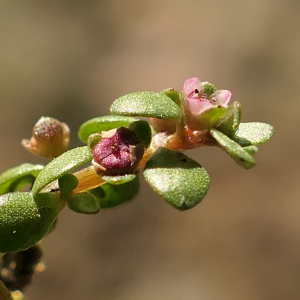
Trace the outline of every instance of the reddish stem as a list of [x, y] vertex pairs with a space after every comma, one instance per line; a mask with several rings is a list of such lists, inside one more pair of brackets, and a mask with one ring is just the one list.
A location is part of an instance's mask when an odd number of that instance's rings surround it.
[[[140, 163], [138, 168], [143, 168], [146, 164], [151, 155], [160, 147], [165, 147], [173, 150], [184, 151], [190, 149], [198, 148], [204, 146], [215, 146], [216, 144], [215, 140], [211, 136], [208, 130], [202, 131], [193, 131], [186, 127], [179, 126], [174, 134], [170, 135], [164, 132], [154, 135], [150, 147], [145, 150], [143, 157]], [[76, 193], [80, 193], [91, 189], [99, 186], [105, 183], [105, 182], [96, 172], [92, 166], [74, 173], [77, 178], [79, 182], [78, 187], [72, 192]]]

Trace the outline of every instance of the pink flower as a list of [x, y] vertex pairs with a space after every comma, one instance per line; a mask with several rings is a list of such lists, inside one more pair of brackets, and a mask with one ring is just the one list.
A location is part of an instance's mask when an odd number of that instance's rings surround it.
[[[187, 79], [184, 83], [183, 91], [186, 95], [188, 112], [189, 116], [188, 118], [190, 123], [192, 123], [194, 128], [195, 123], [201, 122], [201, 118], [204, 113], [214, 108], [227, 108], [232, 95], [230, 91], [226, 90], [218, 90], [211, 84], [207, 82], [201, 82], [197, 77]], [[224, 109], [221, 111], [225, 111]]]

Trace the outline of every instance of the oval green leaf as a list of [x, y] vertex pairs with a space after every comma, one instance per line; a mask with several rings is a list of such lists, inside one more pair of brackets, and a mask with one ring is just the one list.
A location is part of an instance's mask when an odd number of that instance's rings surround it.
[[134, 199], [138, 193], [140, 188], [140, 184], [138, 176], [137, 176], [132, 180], [123, 184], [118, 185], [107, 183], [101, 186], [90, 191], [93, 194], [98, 197], [98, 200], [100, 204], [101, 209], [106, 209], [115, 208]]
[[102, 134], [100, 133], [94, 133], [90, 135], [87, 140], [87, 146], [88, 146], [90, 151], [93, 152], [94, 147], [100, 142], [102, 138]]
[[55, 193], [49, 194], [38, 194], [35, 198], [31, 192], [17, 192], [15, 193], [10, 193], [0, 196], [0, 252], [4, 253], [22, 251], [32, 246], [42, 239], [48, 232], [55, 220], [62, 206], [59, 195]]
[[115, 128], [124, 127], [128, 127], [129, 124], [133, 122], [138, 120], [137, 118], [120, 116], [109, 115], [107, 116], [97, 117], [89, 120], [83, 123], [80, 127], [78, 132], [78, 136], [80, 140], [84, 143], [87, 143], [88, 138], [91, 134], [96, 133], [100, 133], [103, 131], [108, 131]]
[[75, 148], [64, 153], [58, 157], [54, 159], [48, 164], [44, 168], [40, 173], [36, 179], [32, 188], [33, 194], [37, 194], [40, 190], [52, 182], [61, 177], [67, 173], [81, 166], [86, 163], [92, 159], [92, 155], [87, 146]]
[[247, 146], [256, 145], [264, 143], [270, 139], [273, 136], [274, 132], [274, 127], [268, 124], [259, 122], [250, 122], [248, 123], [241, 123], [239, 126], [237, 131], [233, 137], [233, 138], [236, 142], [242, 146]]
[[161, 93], [151, 92], [133, 92], [135, 93], [128, 94], [117, 99], [113, 103], [110, 108], [110, 112], [113, 114], [129, 116], [134, 116], [149, 117], [167, 119], [182, 118], [182, 114], [179, 106], [169, 97]]
[[68, 207], [73, 211], [78, 213], [89, 214], [95, 214], [99, 212], [100, 208], [99, 200], [93, 195], [87, 192], [83, 193], [77, 194], [72, 195], [68, 202]]
[[157, 193], [164, 199], [176, 208], [180, 210], [186, 210], [194, 207], [202, 200], [208, 191], [210, 184], [210, 179], [208, 174], [204, 168], [198, 163], [180, 152], [178, 152], [165, 148], [159, 148], [150, 158], [145, 166], [144, 177], [153, 190]]
[[16, 186], [20, 184], [23, 180], [25, 182], [23, 183], [32, 182], [37, 177], [40, 172], [44, 167], [44, 166], [39, 164], [35, 165], [33, 164], [25, 163], [20, 165], [13, 168], [9, 169], [0, 175], [0, 195], [5, 194], [5, 193], [14, 191]]
[[219, 131], [213, 128], [210, 132], [213, 137], [218, 143], [221, 149], [223, 150], [230, 155], [231, 158], [235, 160], [237, 164], [246, 169], [249, 169], [255, 166], [255, 161], [251, 155], [245, 149], [225, 135]]
[[206, 129], [210, 128], [226, 113], [227, 109], [227, 108], [220, 106], [221, 107], [216, 106], [206, 111], [202, 114], [199, 117], [199, 126], [202, 126], [198, 128]]
[[242, 148], [247, 151], [249, 154], [253, 155], [257, 153], [259, 149], [258, 150], [258, 146], [247, 146]]
[[132, 130], [136, 135], [141, 142], [143, 144], [144, 148], [148, 148], [151, 142], [152, 136], [152, 131], [150, 126], [148, 122], [143, 120], [139, 120], [132, 123], [127, 127]]
[[224, 133], [226, 135], [230, 137], [234, 135], [234, 134], [237, 130], [239, 126], [241, 118], [241, 104], [236, 101], [230, 105], [227, 109], [226, 113], [222, 116], [214, 126], [216, 128], [220, 131]]
[[126, 183], [135, 179], [138, 176], [135, 174], [124, 174], [126, 175], [114, 176], [102, 176], [102, 179], [108, 183], [112, 184], [113, 185], [118, 185]]
[[78, 183], [78, 181], [77, 177], [72, 174], [68, 173], [58, 179], [59, 189], [62, 201], [63, 200], [67, 200], [71, 194], [73, 190], [77, 187]]
[[167, 96], [173, 100], [177, 105], [180, 105], [180, 93], [176, 90], [172, 88], [168, 88], [160, 92], [161, 93]]

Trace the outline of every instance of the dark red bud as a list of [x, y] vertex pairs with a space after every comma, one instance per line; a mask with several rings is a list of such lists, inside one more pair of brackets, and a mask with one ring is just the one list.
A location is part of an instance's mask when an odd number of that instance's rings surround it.
[[119, 175], [123, 175], [133, 173], [137, 168], [139, 163], [143, 157], [144, 149], [140, 141], [132, 130], [124, 127], [120, 127], [122, 128], [115, 129], [102, 133], [102, 137], [100, 141], [94, 146], [93, 151], [93, 159], [92, 163], [95, 168], [96, 172], [101, 175], [115, 176]]

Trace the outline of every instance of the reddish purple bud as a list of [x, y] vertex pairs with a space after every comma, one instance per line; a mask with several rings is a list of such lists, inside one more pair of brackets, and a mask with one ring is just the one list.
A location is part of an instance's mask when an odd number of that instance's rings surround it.
[[100, 141], [95, 145], [92, 151], [93, 153], [93, 159], [92, 163], [95, 168], [96, 172], [100, 175], [104, 175], [113, 176], [129, 174], [134, 172], [137, 168], [139, 163], [143, 157], [144, 149], [140, 141], [132, 130], [124, 127], [120, 127], [122, 128], [114, 129], [102, 133], [102, 137]]
[[56, 119], [49, 117], [41, 117], [33, 127], [32, 136], [30, 140], [24, 139], [22, 141], [22, 145], [29, 151], [39, 156], [50, 158], [54, 158], [60, 155], [67, 150], [69, 143], [70, 130], [66, 124], [61, 122]]

